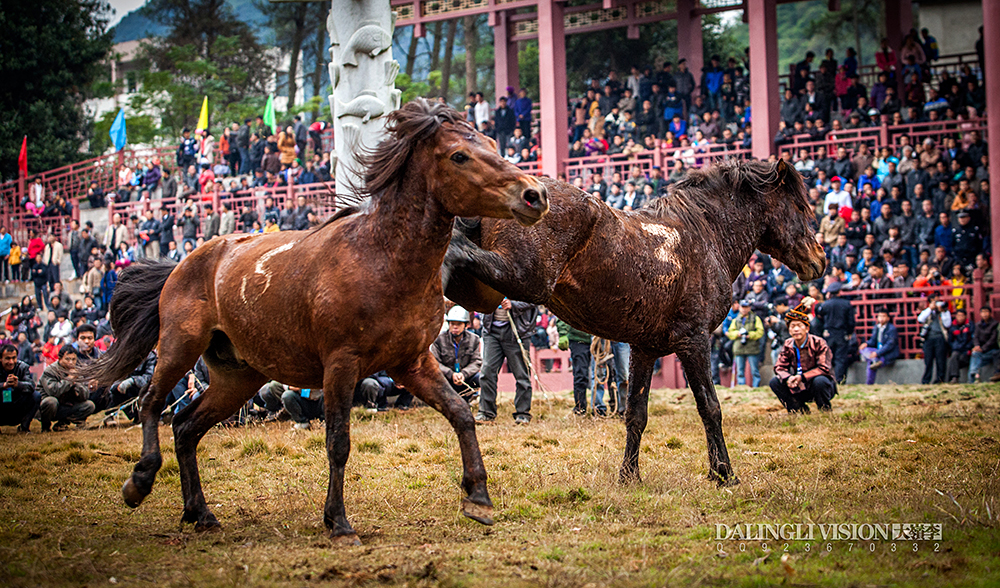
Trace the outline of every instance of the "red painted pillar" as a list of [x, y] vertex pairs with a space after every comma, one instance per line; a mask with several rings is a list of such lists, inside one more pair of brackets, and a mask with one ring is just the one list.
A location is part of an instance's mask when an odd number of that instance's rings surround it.
[[767, 159], [774, 151], [774, 138], [778, 129], [779, 115], [777, 34], [776, 27], [776, 0], [747, 0], [746, 7], [749, 14], [750, 61], [750, 75], [753, 141], [752, 146], [752, 156], [761, 159]]
[[518, 51], [517, 41], [510, 41], [510, 33], [513, 28], [509, 20], [509, 13], [505, 11], [498, 11], [495, 15], [496, 24], [493, 28], [496, 84], [495, 98], [507, 95], [507, 88], [512, 87], [517, 90], [519, 86]]
[[913, 26], [912, 0], [885, 0], [885, 7], [887, 34], [889, 45], [897, 54], [897, 96], [902, 97], [904, 87], [901, 74], [902, 64], [899, 54], [905, 36]]
[[[985, 87], [995, 89], [987, 92], [986, 116], [987, 120], [987, 139], [989, 147], [989, 165], [991, 170], [1000, 170], [1000, 90], [1000, 51], [1000, 2], [987, 0], [983, 2], [984, 52], [984, 67]], [[995, 279], [1000, 275], [1000, 192], [997, 188], [999, 175], [993, 174], [990, 191], [992, 265]]]
[[678, 58], [686, 58], [688, 69], [694, 77], [696, 85], [699, 81], [704, 63], [702, 25], [701, 16], [692, 14], [696, 4], [696, 0], [677, 0], [677, 34]]
[[563, 162], [568, 156], [569, 149], [567, 131], [568, 106], [564, 22], [564, 5], [556, 0], [541, 0], [538, 5], [538, 33], [540, 80], [540, 123], [541, 173], [555, 178], [561, 172]]

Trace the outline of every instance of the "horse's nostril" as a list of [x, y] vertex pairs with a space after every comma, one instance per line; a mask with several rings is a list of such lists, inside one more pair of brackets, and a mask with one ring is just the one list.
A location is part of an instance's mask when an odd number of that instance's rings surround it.
[[528, 189], [523, 192], [522, 197], [527, 205], [533, 208], [535, 208], [539, 206], [541, 202], [541, 196], [539, 192], [533, 189]]

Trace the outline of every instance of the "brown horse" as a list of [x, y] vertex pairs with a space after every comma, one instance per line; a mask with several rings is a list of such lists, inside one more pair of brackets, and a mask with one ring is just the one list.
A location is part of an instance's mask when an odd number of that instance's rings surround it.
[[823, 251], [817, 244], [810, 223], [814, 218], [800, 174], [784, 162], [730, 161], [705, 170], [693, 170], [686, 179], [672, 186], [668, 196], [653, 200], [647, 208], [636, 212], [617, 211], [566, 183], [542, 179], [549, 190], [551, 213], [540, 223], [524, 230], [509, 222], [484, 219], [478, 228], [457, 230], [445, 262], [446, 296], [465, 307], [489, 313], [503, 297], [547, 305], [557, 316], [577, 328], [603, 338], [632, 344], [626, 415], [626, 447], [620, 474], [622, 481], [639, 480], [638, 449], [647, 418], [648, 394], [655, 358], [676, 352], [694, 394], [707, 435], [710, 475], [721, 483], [736, 483], [724, 441], [719, 404], [710, 375], [710, 333], [721, 323], [731, 305], [731, 285], [756, 248], [777, 257], [807, 281], [821, 276], [827, 267]]
[[177, 265], [144, 262], [124, 270], [111, 302], [111, 322], [119, 339], [105, 356], [81, 374], [105, 384], [124, 377], [157, 345], [160, 357], [149, 387], [141, 394], [142, 456], [122, 491], [127, 505], [135, 507], [148, 495], [161, 462], [157, 425], [166, 395], [202, 355], [210, 371], [210, 387], [172, 420], [184, 502], [183, 521], [195, 523], [198, 530], [220, 526], [202, 494], [196, 457], [197, 443], [211, 427], [233, 414], [268, 380], [324, 391], [326, 434], [330, 473], [324, 520], [332, 538], [357, 543], [357, 536], [346, 518], [343, 499], [344, 472], [350, 449], [349, 426], [354, 386], [359, 379], [382, 369], [449, 420], [459, 439], [464, 471], [462, 513], [482, 523], [492, 524], [492, 507], [471, 411], [440, 373], [428, 347], [440, 331], [444, 313], [440, 271], [456, 214], [514, 218], [527, 225], [538, 221], [548, 210], [545, 186], [499, 157], [493, 141], [479, 134], [452, 108], [418, 99], [388, 116], [388, 138], [364, 158], [364, 192], [372, 198], [367, 209], [337, 216], [313, 231], [293, 231], [257, 236], [240, 235], [210, 240]]

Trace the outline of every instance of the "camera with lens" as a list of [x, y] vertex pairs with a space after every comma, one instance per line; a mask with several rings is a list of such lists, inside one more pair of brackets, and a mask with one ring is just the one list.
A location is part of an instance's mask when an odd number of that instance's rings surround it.
[[743, 328], [739, 330], [740, 343], [744, 345], [747, 344], [748, 340], [748, 333], [747, 329]]

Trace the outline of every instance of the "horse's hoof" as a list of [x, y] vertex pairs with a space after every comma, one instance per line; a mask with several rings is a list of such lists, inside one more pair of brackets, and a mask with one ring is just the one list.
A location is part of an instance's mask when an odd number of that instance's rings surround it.
[[728, 468], [723, 468], [722, 471], [711, 471], [709, 475], [709, 479], [716, 482], [719, 488], [739, 485], [739, 478]]
[[619, 484], [624, 485], [632, 485], [641, 484], [642, 481], [638, 471], [626, 469], [621, 469], [619, 475]]
[[220, 532], [222, 529], [221, 524], [213, 517], [211, 520], [199, 521], [195, 523], [194, 530], [199, 533], [208, 532]]
[[492, 506], [477, 504], [467, 499], [463, 499], [461, 511], [463, 515], [475, 521], [485, 525], [494, 525], [493, 514], [494, 510]]
[[143, 501], [147, 494], [141, 493], [134, 483], [131, 476], [130, 476], [122, 487], [122, 493], [125, 504], [132, 508], [138, 507]]
[[344, 547], [361, 546], [362, 544], [356, 533], [347, 533], [349, 534], [332, 535], [330, 538], [334, 546]]

